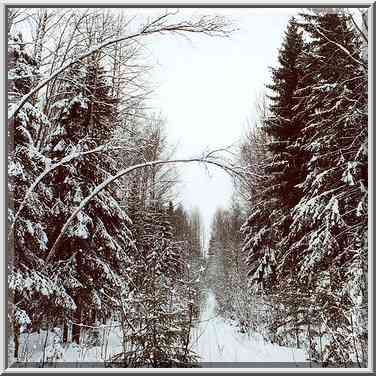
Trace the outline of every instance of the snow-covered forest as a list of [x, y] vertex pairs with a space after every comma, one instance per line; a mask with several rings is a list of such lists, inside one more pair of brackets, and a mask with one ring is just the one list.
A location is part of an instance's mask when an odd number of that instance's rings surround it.
[[[246, 364], [279, 362], [307, 367], [367, 367], [368, 361], [368, 24], [367, 9], [302, 9], [289, 20], [278, 53], [278, 64], [273, 66], [263, 94], [250, 110], [255, 116], [241, 142], [228, 148], [209, 148], [187, 159], [176, 157], [175, 146], [169, 143], [166, 119], [157, 108], [149, 108], [151, 66], [145, 51], [152, 38], [189, 38], [194, 45], [196, 37], [231, 39], [238, 25], [208, 9], [190, 17], [168, 10], [141, 19], [127, 13], [126, 9], [66, 8], [7, 8], [8, 61], [8, 360], [9, 366], [54, 367], [62, 362], [71, 367], [203, 367], [224, 362]], [[233, 181], [232, 205], [217, 210], [212, 221], [209, 243], [205, 244], [202, 213], [183, 206], [179, 197], [179, 165], [190, 163], [201, 169], [210, 166], [227, 172]]]

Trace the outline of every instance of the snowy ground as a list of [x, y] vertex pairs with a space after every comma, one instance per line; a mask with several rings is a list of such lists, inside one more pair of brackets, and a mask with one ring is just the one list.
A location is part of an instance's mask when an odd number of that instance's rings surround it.
[[[192, 349], [199, 354], [203, 363], [210, 362], [305, 362], [305, 352], [298, 349], [283, 347], [264, 342], [262, 337], [257, 334], [248, 335], [239, 333], [237, 328], [216, 315], [216, 300], [213, 292], [209, 290], [206, 304], [202, 312], [199, 325], [194, 329], [192, 337]], [[21, 334], [20, 357], [21, 362], [43, 362], [53, 361], [74, 363], [78, 367], [87, 362], [100, 362], [109, 361], [114, 354], [118, 353], [122, 350], [121, 341], [121, 333], [117, 324], [113, 323], [114, 327], [105, 325], [100, 329], [105, 342], [100, 346], [94, 346], [77, 345], [70, 343], [65, 347], [54, 343], [57, 337], [52, 331], [48, 334], [46, 342], [46, 331], [41, 330], [40, 334]], [[85, 334], [82, 334], [82, 339], [85, 343]]]
[[[56, 334], [51, 330], [48, 334], [45, 330], [41, 330], [40, 333], [35, 332], [30, 334], [24, 333], [20, 335], [19, 362], [33, 362], [37, 363], [50, 362], [67, 362], [79, 365], [79, 363], [91, 363], [109, 361], [113, 355], [122, 351], [122, 347], [121, 343], [122, 339], [121, 332], [119, 326], [116, 322], [111, 325], [102, 325], [99, 331], [104, 340], [101, 346], [93, 346], [87, 343], [87, 337], [84, 331], [81, 335], [82, 344], [78, 345], [74, 343], [69, 343], [65, 346], [59, 343], [61, 338], [61, 333]], [[12, 364], [14, 360], [12, 359], [13, 343], [10, 343], [10, 350], [9, 363]]]
[[215, 297], [213, 292], [209, 290], [208, 295], [207, 302], [202, 314], [198, 328], [194, 331], [192, 349], [198, 353], [201, 357], [202, 362], [305, 362], [305, 354], [303, 350], [278, 346], [270, 343], [265, 343], [262, 337], [256, 333], [250, 335], [239, 333], [236, 328], [215, 314], [216, 302]]

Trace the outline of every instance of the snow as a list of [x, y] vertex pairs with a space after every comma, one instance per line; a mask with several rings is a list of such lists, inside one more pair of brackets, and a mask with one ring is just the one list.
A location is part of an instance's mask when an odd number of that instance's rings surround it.
[[358, 162], [348, 162], [347, 164], [347, 168], [343, 175], [342, 180], [343, 181], [349, 185], [351, 186], [355, 185], [354, 181], [354, 177], [353, 174], [356, 173], [356, 170], [359, 164]]
[[[89, 332], [82, 331], [82, 343], [79, 345], [70, 342], [65, 345], [62, 342], [62, 329], [57, 327], [48, 332], [40, 329], [40, 333], [29, 333], [25, 332], [20, 334], [20, 352], [19, 361], [24, 362], [67, 362], [71, 363], [88, 362], [99, 362], [108, 361], [113, 355], [122, 351], [121, 336], [118, 323], [114, 322], [112, 326], [108, 325], [100, 325], [98, 329], [100, 335], [104, 340], [102, 346], [90, 346]], [[11, 351], [13, 348], [13, 340], [9, 344]], [[10, 359], [11, 364], [14, 359]]]
[[64, 140], [60, 140], [57, 144], [53, 149], [53, 151], [57, 152], [61, 152], [65, 150], [66, 144]]
[[18, 161], [14, 161], [10, 159], [9, 162], [8, 171], [8, 175], [11, 176], [21, 176], [25, 179], [24, 171], [21, 165]]
[[77, 216], [77, 220], [78, 222], [74, 228], [72, 232], [72, 235], [76, 236], [83, 239], [87, 239], [89, 236], [90, 230], [89, 232], [88, 225], [93, 223], [92, 222], [91, 218], [86, 215], [85, 213], [81, 212], [79, 212]]
[[69, 108], [70, 107], [77, 104], [79, 105], [82, 110], [83, 108], [83, 110], [88, 108], [87, 101], [88, 103], [88, 99], [83, 97], [83, 96], [80, 92], [80, 94], [72, 98]]
[[357, 217], [360, 217], [362, 215], [363, 211], [363, 203], [360, 201], [357, 207], [357, 209], [356, 213]]
[[15, 320], [22, 326], [26, 325], [31, 323], [31, 321], [29, 317], [25, 311], [18, 308], [17, 308], [15, 312]]
[[[216, 314], [216, 300], [213, 292], [209, 289], [206, 303], [198, 324], [193, 331], [190, 348], [200, 356], [200, 362], [260, 362], [264, 363], [277, 362], [303, 362], [307, 359], [304, 350], [284, 347], [264, 342], [262, 336], [256, 333], [248, 334], [239, 333], [236, 327], [227, 322]], [[100, 337], [104, 339], [101, 345], [94, 346], [90, 344], [90, 331], [84, 330], [81, 334], [82, 343], [78, 345], [74, 343], [62, 344], [62, 332], [60, 328], [55, 328], [51, 331], [40, 330], [39, 334], [35, 332], [30, 334], [26, 332], [20, 334], [20, 361], [26, 361], [41, 362], [46, 361], [75, 363], [79, 367], [79, 362], [101, 362], [108, 361], [116, 354], [122, 352], [122, 335], [119, 322], [113, 321], [108, 325], [99, 325], [97, 330]], [[25, 323], [29, 323], [26, 318]]]
[[205, 308], [202, 313], [199, 326], [195, 330], [193, 337], [192, 349], [198, 353], [201, 358], [201, 362], [302, 362], [306, 361], [305, 351], [299, 349], [283, 347], [277, 345], [264, 342], [262, 336], [254, 332], [250, 335], [239, 333], [236, 327], [227, 322], [216, 314], [216, 300], [213, 292], [209, 290]]

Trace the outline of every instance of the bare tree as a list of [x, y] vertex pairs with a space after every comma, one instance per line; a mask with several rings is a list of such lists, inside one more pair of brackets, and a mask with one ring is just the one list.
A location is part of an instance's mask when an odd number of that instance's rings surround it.
[[204, 16], [195, 21], [183, 21], [175, 23], [169, 23], [168, 21], [173, 14], [166, 11], [166, 13], [142, 26], [137, 32], [109, 40], [94, 46], [87, 51], [72, 59], [68, 62], [63, 64], [61, 67], [50, 73], [50, 75], [19, 100], [19, 102], [12, 106], [8, 114], [8, 120], [13, 118], [28, 100], [71, 66], [96, 53], [110, 46], [123, 41], [136, 41], [140, 38], [154, 34], [173, 33], [200, 33], [208, 35], [221, 36], [229, 35], [231, 31], [228, 24], [224, 18], [218, 17], [208, 17]]

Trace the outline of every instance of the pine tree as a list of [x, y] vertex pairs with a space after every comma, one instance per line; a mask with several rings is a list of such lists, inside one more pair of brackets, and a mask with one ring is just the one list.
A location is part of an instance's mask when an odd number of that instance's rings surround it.
[[[13, 324], [13, 333], [15, 341], [14, 358], [18, 358], [18, 338], [21, 328], [31, 327], [35, 328], [47, 312], [46, 307], [50, 307], [50, 317], [52, 321], [54, 313], [71, 312], [75, 309], [75, 304], [67, 292], [55, 276], [48, 275], [48, 268], [44, 261], [49, 244], [48, 232], [50, 209], [53, 205], [53, 191], [47, 182], [41, 182], [37, 189], [25, 204], [23, 210], [18, 213], [18, 217], [15, 223], [15, 216], [24, 200], [26, 192], [39, 175], [51, 164], [51, 160], [40, 152], [35, 145], [36, 137], [39, 127], [49, 127], [49, 120], [35, 103], [27, 102], [17, 114], [8, 124], [8, 140], [9, 144], [8, 167], [9, 206], [8, 217], [10, 225], [8, 239], [10, 246], [9, 286], [11, 315], [10, 320]], [[8, 65], [8, 90], [11, 104], [27, 93], [38, 83], [36, 63], [26, 49], [21, 35], [11, 35], [9, 36]]]
[[[302, 185], [304, 196], [294, 210], [294, 223], [292, 227], [291, 237], [295, 238], [295, 248], [299, 250], [299, 275], [302, 279], [303, 291], [315, 297], [315, 307], [311, 316], [315, 317], [316, 325], [324, 326], [321, 331], [330, 339], [330, 344], [325, 347], [317, 360], [322, 360], [326, 364], [351, 365], [352, 353], [357, 353], [360, 347], [364, 348], [364, 334], [357, 337], [354, 332], [353, 317], [359, 317], [360, 312], [358, 300], [363, 294], [364, 257], [367, 253], [366, 246], [367, 216], [363, 209], [367, 200], [367, 122], [366, 71], [360, 55], [361, 51], [359, 38], [349, 26], [349, 18], [345, 14], [333, 13], [315, 13], [304, 15], [302, 26], [309, 35], [311, 40], [307, 57], [311, 78], [306, 109], [310, 116], [303, 128], [304, 140], [303, 148], [310, 156], [307, 177]], [[354, 276], [354, 272], [357, 276], [355, 284], [350, 281]]]
[[[264, 122], [263, 130], [268, 141], [260, 159], [256, 160], [258, 177], [252, 185], [250, 215], [242, 229], [246, 237], [244, 250], [248, 256], [249, 271], [254, 287], [258, 282], [272, 307], [268, 335], [283, 344], [292, 341], [285, 334], [292, 335], [295, 331], [297, 347], [301, 344], [301, 335], [307, 332], [305, 341], [311, 360], [324, 364], [348, 366], [355, 360], [361, 366], [367, 358], [366, 350], [367, 334], [364, 310], [366, 306], [367, 200], [367, 62], [362, 59], [362, 46], [359, 31], [351, 26], [350, 17], [344, 13], [314, 12], [302, 16], [304, 20], [297, 25], [305, 31], [306, 41], [300, 43], [301, 52], [295, 61], [297, 77], [295, 86], [283, 85], [280, 75], [291, 70], [273, 70], [274, 84], [269, 87], [280, 91], [281, 95], [271, 96], [270, 115]], [[292, 62], [284, 56], [279, 62]]]
[[132, 350], [122, 354], [122, 359], [129, 365], [136, 367], [158, 367], [183, 366], [195, 359], [188, 347], [187, 339], [193, 323], [190, 318], [187, 302], [178, 293], [184, 288], [189, 288], [184, 278], [185, 272], [187, 266], [184, 262], [182, 250], [178, 244], [173, 241], [173, 230], [168, 217], [168, 211], [159, 204], [154, 204], [141, 212], [131, 209], [133, 224], [138, 214], [139, 231], [136, 240], [137, 251], [133, 257], [130, 275], [132, 286], [129, 300], [132, 301], [131, 316], [137, 330], [132, 330], [125, 339], [132, 345]]
[[269, 97], [268, 115], [262, 121], [261, 132], [265, 133], [265, 145], [266, 161], [262, 166], [262, 173], [264, 177], [260, 188], [252, 200], [258, 202], [254, 206], [252, 213], [243, 227], [245, 238], [244, 252], [248, 255], [249, 272], [255, 282], [266, 292], [271, 292], [275, 283], [277, 283], [276, 276], [278, 260], [283, 257], [287, 250], [284, 240], [289, 232], [289, 227], [291, 223], [290, 210], [298, 201], [301, 194], [296, 185], [303, 180], [302, 164], [304, 157], [296, 146], [300, 131], [301, 124], [295, 117], [294, 108], [297, 104], [295, 93], [303, 73], [299, 61], [303, 48], [303, 38], [295, 19], [293, 17], [289, 23], [283, 44], [279, 54], [279, 67], [272, 70], [272, 84], [267, 87], [273, 92]]
[[[119, 206], [120, 198], [115, 189], [109, 188], [96, 196], [83, 211], [79, 213], [59, 244], [53, 263], [58, 265], [55, 272], [62, 278], [64, 285], [76, 302], [77, 309], [73, 318], [73, 340], [79, 343], [80, 333], [80, 326], [74, 324], [91, 323], [99, 318], [99, 312], [103, 320], [110, 315], [114, 303], [109, 297], [118, 295], [112, 291], [128, 261], [127, 251], [132, 247], [128, 218], [123, 209]], [[110, 96], [111, 88], [105, 78], [105, 72], [99, 63], [99, 59], [92, 58], [82, 64], [75, 65], [67, 74], [67, 84], [64, 96], [53, 105], [54, 113], [53, 121], [54, 128], [47, 140], [45, 148], [52, 159], [57, 161], [75, 151], [84, 151], [92, 149], [107, 142], [111, 137], [116, 124], [116, 101]], [[53, 208], [49, 229], [49, 239], [53, 243], [59, 234], [62, 227], [74, 208], [106, 178], [115, 172], [110, 158], [100, 154], [91, 154], [81, 160], [75, 160], [71, 164], [55, 169], [51, 179], [51, 184], [55, 189], [56, 203]]]

